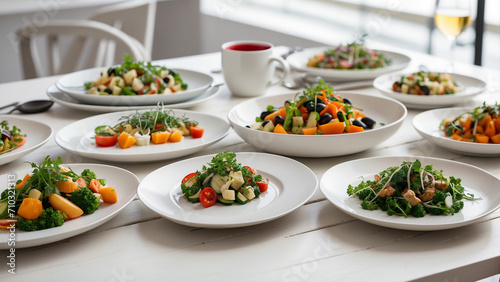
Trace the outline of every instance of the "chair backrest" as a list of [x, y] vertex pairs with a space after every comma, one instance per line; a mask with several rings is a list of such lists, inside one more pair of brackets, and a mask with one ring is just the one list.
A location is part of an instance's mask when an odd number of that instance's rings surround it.
[[115, 4], [109, 5], [101, 8], [92, 16], [88, 19], [91, 20], [101, 22], [117, 28], [141, 42], [150, 55], [152, 55], [155, 20], [156, 16], [156, 0], [136, 0]]
[[[128, 53], [134, 60], [143, 61], [150, 60], [149, 54], [139, 42], [118, 29], [103, 23], [85, 20], [83, 21], [52, 21], [46, 25], [40, 26], [35, 29], [18, 29], [17, 34], [22, 64], [25, 78], [33, 78], [48, 75], [62, 74], [93, 67], [106, 66], [123, 62], [123, 55]], [[121, 59], [115, 61], [115, 47], [120, 47], [124, 53], [120, 55]]]

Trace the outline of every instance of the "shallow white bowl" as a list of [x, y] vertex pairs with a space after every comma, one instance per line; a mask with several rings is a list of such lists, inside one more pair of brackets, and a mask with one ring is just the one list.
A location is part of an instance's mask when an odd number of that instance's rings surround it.
[[372, 118], [378, 123], [374, 129], [358, 133], [353, 133], [333, 135], [308, 135], [280, 134], [250, 129], [245, 126], [255, 123], [255, 119], [268, 105], [281, 106], [286, 100], [294, 98], [295, 93], [275, 96], [255, 98], [239, 104], [232, 108], [228, 114], [229, 121], [236, 133], [248, 143], [260, 150], [282, 155], [300, 157], [328, 157], [352, 154], [372, 148], [390, 137], [398, 130], [407, 114], [406, 108], [399, 102], [392, 99], [361, 94], [349, 93], [339, 93], [343, 97], [349, 99], [355, 107], [362, 109], [365, 115]]
[[459, 85], [458, 92], [454, 94], [442, 95], [421, 95], [403, 94], [392, 90], [392, 85], [397, 81], [401, 80], [401, 77], [410, 75], [412, 73], [392, 73], [379, 76], [374, 80], [373, 85], [375, 88], [385, 95], [401, 102], [410, 108], [419, 109], [427, 109], [436, 108], [454, 105], [465, 101], [468, 99], [480, 94], [486, 90], [486, 82], [480, 79], [469, 76], [453, 73], [451, 73], [452, 77], [457, 81]]
[[287, 61], [293, 69], [303, 71], [310, 75], [319, 76], [330, 81], [348, 81], [369, 79], [373, 79], [383, 74], [400, 70], [406, 68], [412, 60], [406, 55], [394, 52], [382, 50], [375, 50], [382, 53], [388, 58], [392, 60], [391, 64], [389, 66], [380, 68], [372, 69], [351, 70], [333, 69], [327, 69], [308, 67], [307, 63], [310, 58], [322, 53], [327, 49], [332, 47], [317, 47], [313, 48], [308, 48], [300, 52], [294, 53], [287, 57]]
[[466, 142], [454, 140], [450, 137], [446, 137], [439, 127], [444, 118], [451, 119], [469, 111], [473, 111], [474, 107], [458, 107], [456, 108], [447, 108], [430, 110], [419, 114], [414, 117], [412, 123], [414, 127], [420, 135], [433, 144], [444, 148], [451, 151], [467, 155], [489, 157], [500, 156], [500, 144], [486, 144]]

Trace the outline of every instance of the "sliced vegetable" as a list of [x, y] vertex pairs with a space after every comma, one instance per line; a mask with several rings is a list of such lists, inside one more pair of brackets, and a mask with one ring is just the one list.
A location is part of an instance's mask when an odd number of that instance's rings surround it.
[[105, 203], [116, 203], [118, 200], [116, 189], [113, 187], [103, 187], [99, 189], [99, 194], [101, 195], [102, 199]]
[[77, 218], [83, 215], [83, 210], [76, 205], [72, 203], [72, 202], [58, 194], [49, 194], [48, 196], [49, 202], [53, 208], [60, 211], [65, 214], [68, 218], [68, 219], [72, 219]]

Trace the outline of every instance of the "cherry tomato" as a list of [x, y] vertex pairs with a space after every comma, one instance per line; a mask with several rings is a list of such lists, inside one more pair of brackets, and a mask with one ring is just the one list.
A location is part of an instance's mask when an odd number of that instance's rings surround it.
[[268, 180], [266, 179], [262, 179], [261, 181], [256, 183], [259, 188], [260, 192], [262, 193], [267, 191], [268, 189]]
[[348, 62], [347, 60], [341, 60], [340, 59], [339, 64], [342, 69], [349, 69], [353, 67], [353, 64]]
[[254, 175], [258, 174], [257, 173], [257, 171], [249, 166], [243, 166], [246, 168]]
[[95, 135], [95, 141], [97, 146], [102, 147], [109, 147], [113, 146], [117, 143], [118, 137], [118, 135], [108, 136], [99, 135]]
[[203, 136], [204, 130], [202, 127], [198, 126], [190, 126], [189, 129], [191, 133], [192, 138], [201, 138]]
[[199, 200], [202, 205], [207, 208], [212, 206], [216, 203], [217, 199], [217, 194], [214, 189], [210, 187], [207, 187], [203, 189], [200, 194]]
[[182, 183], [184, 183], [193, 177], [196, 176], [196, 172], [192, 172], [194, 173], [190, 173], [183, 178], [181, 182]]

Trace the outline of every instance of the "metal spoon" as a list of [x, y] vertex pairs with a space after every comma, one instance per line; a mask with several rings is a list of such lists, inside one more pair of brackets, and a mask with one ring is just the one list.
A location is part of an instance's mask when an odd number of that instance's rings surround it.
[[53, 105], [53, 101], [47, 100], [32, 100], [34, 101], [30, 101], [17, 105], [9, 112], [6, 114], [10, 114], [13, 112], [17, 110], [23, 113], [29, 114], [42, 112], [47, 110]]

